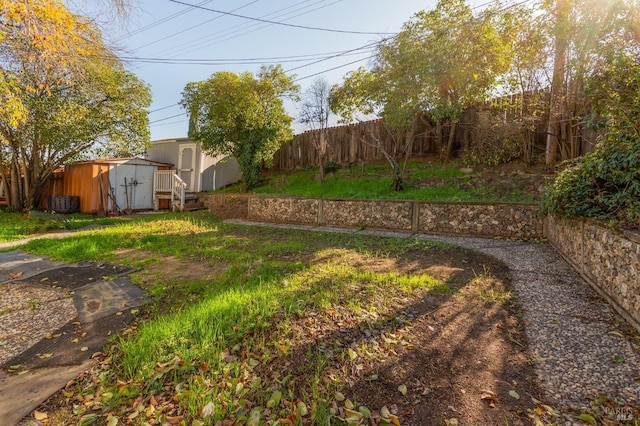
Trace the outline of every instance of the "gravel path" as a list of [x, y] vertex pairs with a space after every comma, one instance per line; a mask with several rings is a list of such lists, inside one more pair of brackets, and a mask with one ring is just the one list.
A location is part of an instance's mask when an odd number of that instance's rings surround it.
[[345, 232], [369, 235], [401, 237], [443, 242], [474, 249], [503, 261], [512, 270], [512, 282], [523, 311], [523, 317], [530, 350], [535, 362], [535, 369], [546, 397], [563, 411], [587, 407], [592, 400], [600, 395], [606, 395], [636, 409], [640, 404], [640, 351], [634, 349], [629, 340], [611, 332], [616, 331], [623, 320], [615, 313], [608, 303], [598, 296], [595, 292], [550, 245], [544, 244], [477, 238], [411, 234], [394, 232], [288, 225], [268, 224], [234, 220], [230, 223], [303, 229], [328, 232]]

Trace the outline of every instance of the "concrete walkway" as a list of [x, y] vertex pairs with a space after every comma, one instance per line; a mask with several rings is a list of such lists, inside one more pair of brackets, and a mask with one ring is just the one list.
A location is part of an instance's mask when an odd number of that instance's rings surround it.
[[82, 262], [70, 265], [26, 253], [19, 250], [0, 253], [0, 344], [0, 417], [2, 425], [14, 425], [38, 407], [41, 403], [93, 365], [92, 354], [101, 351], [111, 335], [120, 331], [133, 321], [136, 308], [148, 301], [141, 290], [129, 281], [126, 268], [97, 262]]

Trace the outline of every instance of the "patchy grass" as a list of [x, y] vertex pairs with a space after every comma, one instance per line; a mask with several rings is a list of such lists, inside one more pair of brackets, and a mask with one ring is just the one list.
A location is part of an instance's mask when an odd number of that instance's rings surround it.
[[[404, 173], [406, 188], [402, 191], [393, 191], [389, 167], [386, 163], [344, 167], [325, 179], [324, 185], [313, 180], [318, 170], [310, 169], [287, 172], [271, 173], [266, 176], [265, 184], [253, 190], [254, 193], [323, 198], [384, 199], [412, 199], [442, 201], [533, 202], [539, 197], [538, 187], [545, 181], [540, 169], [532, 169], [525, 173], [525, 166], [510, 165], [506, 173], [497, 168], [478, 168], [466, 173], [461, 170], [462, 165], [456, 162], [444, 163], [412, 160], [408, 162]], [[226, 188], [221, 192], [236, 192], [242, 190], [242, 185]]]
[[97, 218], [92, 215], [88, 215], [74, 214], [65, 216], [57, 215], [53, 215], [49, 218], [44, 214], [36, 216], [32, 216], [28, 214], [7, 212], [0, 210], [0, 242], [5, 242], [17, 240], [36, 234], [47, 232], [82, 228], [92, 224], [111, 224], [119, 222], [121, 218]]
[[[131, 277], [154, 299], [138, 321], [116, 338], [94, 369], [75, 385], [65, 388], [49, 418], [72, 419], [71, 423], [114, 422], [189, 424], [398, 424], [437, 424], [426, 420], [444, 417], [456, 394], [450, 386], [463, 386], [471, 395], [487, 386], [487, 377], [500, 377], [500, 384], [518, 382], [518, 390], [523, 396], [536, 391], [523, 377], [533, 374], [519, 346], [509, 350], [509, 337], [520, 333], [516, 318], [505, 313], [515, 302], [508, 295], [503, 266], [495, 260], [461, 248], [415, 240], [234, 226], [213, 221], [205, 213], [141, 217], [103, 229], [78, 233], [64, 240], [36, 240], [25, 246], [30, 251], [69, 261], [101, 259], [145, 268]], [[509, 389], [494, 389], [504, 402], [499, 408], [485, 409], [476, 394], [467, 403], [456, 399], [456, 407], [475, 424], [482, 419], [516, 419], [527, 410], [526, 402], [507, 397]], [[492, 359], [489, 375], [476, 374], [478, 359]], [[493, 291], [488, 298], [501, 302], [489, 304], [483, 290], [488, 284]], [[491, 271], [490, 284], [473, 271]]]

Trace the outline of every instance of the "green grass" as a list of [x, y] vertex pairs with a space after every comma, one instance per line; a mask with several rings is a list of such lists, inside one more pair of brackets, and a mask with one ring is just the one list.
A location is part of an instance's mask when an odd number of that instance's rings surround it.
[[31, 216], [27, 214], [6, 212], [0, 210], [0, 242], [5, 242], [17, 240], [36, 234], [53, 231], [76, 229], [82, 228], [92, 224], [110, 224], [119, 222], [121, 218], [97, 218], [92, 215], [71, 214], [67, 216], [51, 215], [51, 219], [44, 216]]
[[[468, 175], [460, 171], [460, 165], [456, 163], [428, 163], [415, 161], [408, 163], [405, 172], [406, 189], [402, 191], [392, 191], [392, 179], [389, 166], [385, 164], [367, 165], [363, 168], [356, 166], [343, 168], [334, 175], [326, 178], [324, 184], [314, 181], [314, 177], [317, 173], [317, 169], [309, 169], [284, 173], [269, 173], [267, 183], [253, 190], [253, 193], [261, 194], [340, 199], [411, 199], [441, 201], [505, 201], [528, 202], [534, 200], [518, 191], [514, 191], [504, 194], [497, 194], [491, 187], [477, 188], [460, 187], [460, 183], [468, 179]], [[418, 181], [427, 179], [442, 181], [421, 186]], [[234, 192], [240, 190], [241, 186], [232, 186], [220, 192]]]
[[[286, 229], [248, 228], [216, 222], [203, 213], [139, 217], [104, 229], [81, 232], [63, 240], [44, 239], [31, 241], [24, 247], [29, 251], [67, 261], [95, 259], [136, 263], [135, 257], [118, 255], [123, 249], [149, 253], [159, 264], [168, 256], [205, 263], [222, 262], [228, 267], [217, 276], [207, 281], [157, 279], [146, 288], [155, 301], [135, 333], [117, 338], [113, 344], [108, 364], [95, 383], [78, 391], [118, 413], [140, 395], [147, 398], [155, 394], [159, 401], [169, 387], [175, 394], [173, 400], [190, 418], [197, 418], [199, 410], [211, 402], [215, 407], [214, 420], [233, 418], [239, 422], [264, 413], [264, 408], [272, 404], [271, 420], [301, 413], [301, 403], [308, 407], [317, 424], [326, 424], [331, 396], [341, 384], [325, 385], [330, 366], [328, 355], [319, 347], [300, 347], [299, 342], [312, 331], [296, 329], [295, 320], [312, 312], [321, 316], [336, 310], [381, 333], [390, 332], [403, 324], [394, 320], [399, 300], [408, 301], [415, 294], [447, 294], [450, 290], [447, 284], [422, 274], [399, 274], [391, 271], [375, 272], [348, 260], [355, 258], [360, 261], [377, 258], [399, 259], [410, 250], [449, 250], [449, 246], [407, 239], [374, 238], [369, 236], [291, 231]], [[300, 356], [306, 357], [304, 363], [310, 374], [280, 376], [284, 360], [295, 364]], [[345, 346], [334, 346], [334, 358], [349, 362]], [[376, 349], [363, 342], [356, 350], [363, 358]], [[137, 415], [140, 421], [153, 417], [142, 410]], [[273, 401], [275, 388], [279, 390], [283, 403]]]

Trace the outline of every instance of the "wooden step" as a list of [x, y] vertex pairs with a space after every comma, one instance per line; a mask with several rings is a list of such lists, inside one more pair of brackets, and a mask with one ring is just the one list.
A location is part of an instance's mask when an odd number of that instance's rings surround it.
[[184, 211], [190, 211], [201, 210], [206, 209], [206, 208], [203, 202], [197, 201], [195, 202], [189, 202], [184, 204]]

